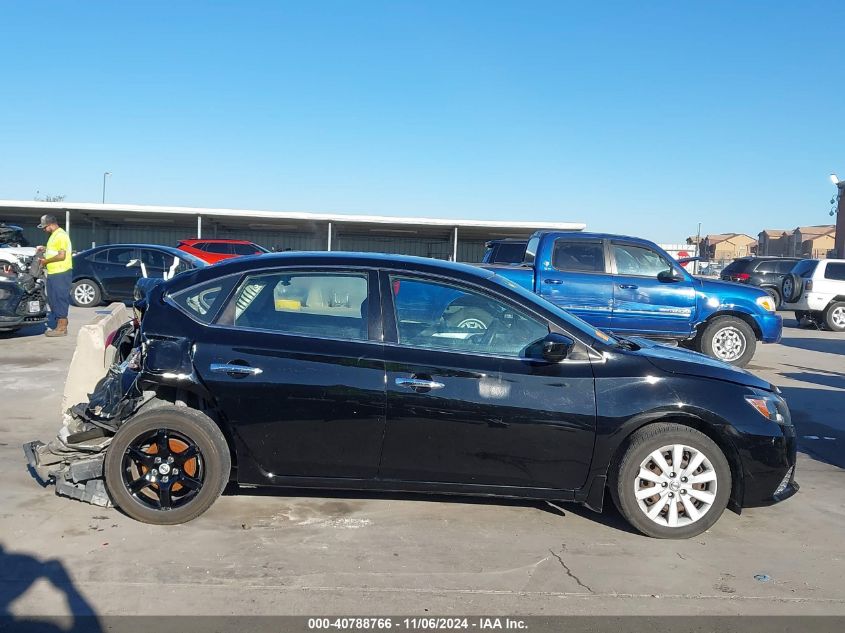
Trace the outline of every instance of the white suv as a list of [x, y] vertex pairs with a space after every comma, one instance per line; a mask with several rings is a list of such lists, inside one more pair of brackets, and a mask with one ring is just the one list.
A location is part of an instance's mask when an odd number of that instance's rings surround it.
[[798, 262], [784, 278], [782, 284], [783, 296], [782, 309], [795, 311], [795, 315], [799, 322], [806, 317], [812, 318], [816, 323], [825, 325], [831, 330], [840, 332], [845, 331], [845, 259], [830, 259], [824, 260], [808, 259]]

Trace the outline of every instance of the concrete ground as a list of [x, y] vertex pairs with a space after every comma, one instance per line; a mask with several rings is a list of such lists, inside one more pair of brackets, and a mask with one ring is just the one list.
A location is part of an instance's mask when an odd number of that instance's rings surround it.
[[[27, 472], [20, 444], [31, 439], [49, 440], [57, 430], [62, 389], [75, 337], [50, 341], [36, 329], [0, 337], [0, 477], [0, 604], [4, 613], [22, 616], [54, 614], [333, 614], [535, 614], [845, 614], [845, 442], [845, 335], [797, 329], [795, 321], [787, 321], [782, 344], [761, 346], [751, 370], [783, 388], [802, 439], [798, 475], [802, 492], [785, 503], [736, 515], [728, 511], [709, 532], [688, 541], [659, 541], [632, 533], [612, 506], [602, 516], [573, 505], [556, 509], [544, 504], [381, 495], [233, 492], [220, 499], [207, 514], [184, 526], [156, 527], [132, 521], [120, 513], [55, 496], [52, 488], [41, 489]], [[72, 309], [71, 334], [92, 317], [92, 310]]]

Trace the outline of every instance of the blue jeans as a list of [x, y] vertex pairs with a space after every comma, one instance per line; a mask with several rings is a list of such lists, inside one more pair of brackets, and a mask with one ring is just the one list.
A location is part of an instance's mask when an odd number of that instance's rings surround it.
[[68, 315], [70, 299], [70, 289], [72, 281], [72, 271], [61, 272], [63, 273], [48, 274], [46, 288], [48, 300], [52, 314], [57, 319], [66, 319]]

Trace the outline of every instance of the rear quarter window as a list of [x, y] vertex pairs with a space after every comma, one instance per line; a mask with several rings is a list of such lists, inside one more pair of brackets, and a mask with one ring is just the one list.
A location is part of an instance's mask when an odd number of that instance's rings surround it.
[[211, 323], [228, 296], [237, 280], [237, 275], [219, 279], [217, 279], [196, 285], [173, 294], [168, 297], [170, 301], [191, 318], [206, 324]]
[[791, 273], [795, 274], [803, 278], [811, 278], [818, 264], [818, 260], [803, 260], [799, 262], [792, 268]]
[[825, 268], [824, 277], [826, 279], [845, 281], [845, 263], [838, 263], [828, 262]]

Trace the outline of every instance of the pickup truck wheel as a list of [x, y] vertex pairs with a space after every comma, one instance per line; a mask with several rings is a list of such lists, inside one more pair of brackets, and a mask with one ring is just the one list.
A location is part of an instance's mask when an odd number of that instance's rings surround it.
[[845, 331], [845, 302], [832, 302], [824, 312], [824, 320], [827, 327], [833, 331], [841, 332]]
[[459, 308], [452, 314], [447, 317], [447, 323], [450, 327], [462, 329], [474, 330], [480, 332], [487, 330], [492, 320], [491, 314], [482, 309], [469, 306]]
[[756, 350], [756, 337], [753, 330], [745, 321], [736, 317], [724, 316], [715, 319], [706, 325], [699, 338], [699, 351], [709, 356], [739, 367], [743, 367], [749, 363]]
[[140, 413], [121, 426], [107, 450], [104, 468], [106, 486], [113, 501], [127, 515], [139, 521], [161, 525], [179, 524], [192, 520], [207, 510], [221, 494], [230, 477], [231, 459], [228, 446], [218, 426], [204, 414], [193, 409], [166, 404]]
[[708, 437], [693, 428], [671, 423], [656, 423], [644, 427], [632, 435], [617, 467], [611, 470], [611, 494], [618, 509], [634, 528], [651, 537], [679, 539], [693, 537], [712, 527], [721, 516], [729, 500], [731, 488], [731, 472], [727, 459], [719, 447]]

